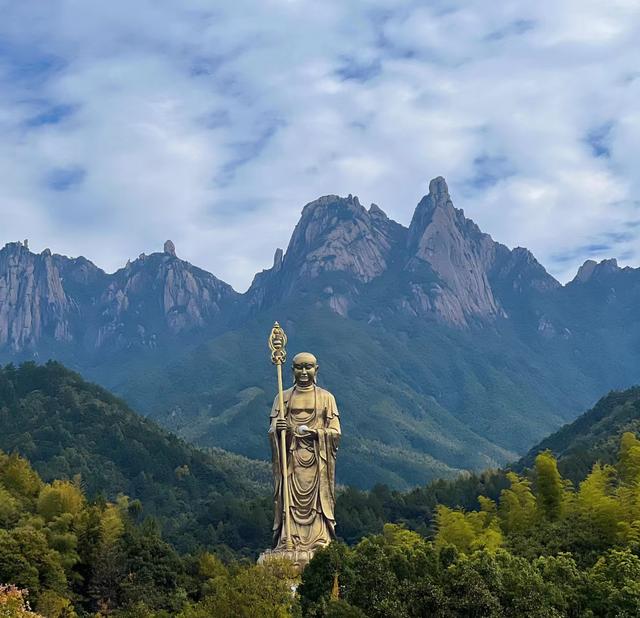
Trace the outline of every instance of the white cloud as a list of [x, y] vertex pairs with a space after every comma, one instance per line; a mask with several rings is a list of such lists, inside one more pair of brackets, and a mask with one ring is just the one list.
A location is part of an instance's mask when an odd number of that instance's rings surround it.
[[178, 2], [90, 3], [73, 0], [53, 0], [47, 3], [24, 1], [5, 9], [0, 31], [0, 176], [1, 242], [29, 237], [32, 247], [88, 257], [110, 271], [142, 251], [160, 250], [165, 238], [173, 238], [180, 255], [244, 290], [255, 272], [269, 265], [276, 246], [285, 246], [303, 204], [325, 193], [358, 194], [364, 203], [374, 201], [406, 225], [431, 176], [446, 175], [455, 203], [500, 242], [529, 247], [549, 270], [566, 281], [584, 258], [624, 256], [623, 263], [640, 264], [638, 152], [640, 145], [639, 82], [636, 41], [640, 35], [640, 12], [636, 1], [442, 2], [323, 3], [299, 1]]

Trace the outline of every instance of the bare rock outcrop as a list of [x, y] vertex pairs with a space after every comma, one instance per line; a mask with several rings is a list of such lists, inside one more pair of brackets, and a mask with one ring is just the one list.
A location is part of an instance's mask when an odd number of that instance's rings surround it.
[[141, 345], [153, 348], [163, 335], [175, 335], [211, 325], [238, 295], [232, 288], [209, 273], [179, 259], [165, 246], [165, 252], [143, 255], [112, 275], [108, 275], [83, 257], [73, 259], [52, 253], [47, 249], [37, 256], [21, 243], [10, 243], [0, 251], [0, 349], [8, 348], [16, 352], [31, 349], [36, 350], [46, 339], [65, 344], [79, 344], [91, 350], [101, 349], [106, 345], [119, 348]]
[[599, 263], [593, 260], [586, 260], [582, 266], [579, 269], [572, 283], [586, 283], [590, 281], [602, 280], [608, 276], [619, 272], [622, 270], [619, 266], [615, 258], [605, 259], [600, 262]]
[[[481, 232], [474, 222], [466, 218], [462, 210], [454, 208], [444, 178], [438, 177], [430, 182], [428, 195], [418, 204], [409, 228], [407, 243], [408, 260], [405, 267], [409, 272], [432, 271], [434, 281], [420, 286], [429, 298], [432, 306], [439, 318], [449, 323], [464, 327], [470, 318], [492, 319], [504, 313], [494, 295], [489, 280], [489, 272], [495, 260], [496, 244], [489, 235]], [[422, 299], [417, 306], [425, 306]]]
[[378, 206], [374, 205], [368, 210], [361, 205], [357, 197], [350, 195], [345, 198], [329, 194], [307, 204], [295, 229], [284, 257], [277, 253], [272, 268], [257, 275], [247, 295], [250, 304], [258, 308], [286, 297], [323, 278], [335, 276], [340, 279], [339, 285], [318, 288], [319, 301], [345, 317], [358, 296], [360, 286], [366, 284], [387, 271], [394, 251], [398, 243], [398, 235], [403, 236], [406, 230], [390, 219]]
[[503, 245], [496, 243], [495, 260], [489, 278], [494, 289], [499, 286], [505, 291], [509, 288], [512, 292], [525, 293], [531, 290], [535, 290], [539, 292], [546, 292], [560, 288], [561, 284], [547, 272], [528, 249], [520, 247], [510, 250]]
[[174, 243], [170, 240], [168, 240], [164, 243], [163, 252], [174, 257], [176, 257], [176, 249]]
[[71, 324], [78, 311], [76, 304], [65, 292], [60, 274], [51, 252], [47, 250], [39, 255], [32, 253], [22, 242], [8, 243], [0, 252], [0, 347], [6, 346], [15, 351], [33, 347], [44, 337], [48, 337], [58, 342], [69, 342], [73, 340], [73, 336]]
[[132, 340], [138, 343], [152, 347], [166, 329], [174, 335], [204, 327], [223, 311], [225, 304], [233, 301], [237, 294], [231, 287], [211, 274], [175, 257], [175, 247], [172, 254], [165, 245], [165, 251], [140, 258], [132, 262], [112, 276], [99, 300], [101, 311], [99, 328], [96, 343], [98, 347], [110, 339], [120, 346]]
[[367, 283], [387, 269], [389, 254], [392, 248], [393, 239], [389, 220], [378, 207], [369, 213], [359, 202], [358, 198], [350, 195], [345, 199], [330, 194], [304, 206], [301, 218], [293, 233], [284, 261], [284, 267], [297, 277], [314, 277], [327, 272], [342, 272], [353, 276], [357, 281]]

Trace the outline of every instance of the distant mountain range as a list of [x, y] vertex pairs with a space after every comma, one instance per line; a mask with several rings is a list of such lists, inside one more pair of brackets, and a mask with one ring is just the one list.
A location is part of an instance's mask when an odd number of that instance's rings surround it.
[[444, 178], [435, 178], [418, 206], [408, 228], [390, 220], [376, 204], [364, 209], [356, 197], [326, 196], [305, 205], [286, 252], [277, 249], [272, 268], [257, 274], [248, 292], [240, 294], [211, 274], [180, 259], [169, 240], [163, 252], [141, 257], [109, 275], [84, 258], [71, 259], [46, 250], [37, 256], [22, 243], [10, 243], [0, 250], [0, 359], [4, 361], [56, 358], [125, 397], [132, 405], [198, 445], [215, 445], [253, 457], [267, 457], [266, 414], [276, 386], [264, 341], [275, 318], [289, 334], [291, 354], [306, 348], [319, 355], [321, 383], [333, 391], [341, 408], [345, 435], [337, 469], [341, 482], [366, 487], [381, 481], [401, 488], [466, 469], [479, 469], [504, 464], [593, 403], [602, 392], [640, 382], [640, 269], [620, 268], [614, 260], [587, 261], [570, 284], [562, 286], [523, 248], [510, 249], [494, 241], [452, 204]]

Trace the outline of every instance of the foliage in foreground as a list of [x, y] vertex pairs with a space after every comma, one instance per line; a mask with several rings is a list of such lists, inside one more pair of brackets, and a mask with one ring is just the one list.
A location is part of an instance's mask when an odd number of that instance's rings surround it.
[[31, 611], [27, 598], [28, 593], [12, 585], [4, 585], [0, 584], [0, 618], [42, 618], [41, 616]]
[[[248, 616], [287, 616], [293, 609], [293, 599], [284, 580], [271, 570], [262, 567], [236, 563], [226, 566], [212, 554], [180, 555], [162, 539], [157, 524], [151, 518], [136, 524], [138, 504], [121, 495], [113, 504], [102, 500], [92, 503], [87, 500], [79, 480], [44, 483], [26, 460], [16, 455], [8, 455], [0, 451], [0, 582], [14, 586], [0, 589], [0, 616], [31, 616], [25, 603], [24, 590], [37, 613], [49, 618], [70, 618], [96, 615], [135, 618], [176, 616], [182, 612], [183, 618], [211, 615]], [[252, 606], [264, 608], [266, 613], [250, 614]]]
[[[415, 532], [388, 523], [381, 534], [365, 538], [352, 548], [337, 543], [318, 553], [304, 573], [300, 593], [303, 615], [323, 617], [333, 616], [404, 617], [436, 616], [629, 617], [640, 615], [640, 442], [632, 433], [624, 433], [616, 466], [595, 464], [590, 474], [576, 489], [560, 475], [555, 458], [547, 451], [537, 456], [532, 480], [509, 472], [509, 484], [497, 501], [479, 496], [480, 509], [473, 511], [438, 506], [435, 536], [431, 542]], [[340, 584], [340, 605], [330, 599], [336, 573]]]

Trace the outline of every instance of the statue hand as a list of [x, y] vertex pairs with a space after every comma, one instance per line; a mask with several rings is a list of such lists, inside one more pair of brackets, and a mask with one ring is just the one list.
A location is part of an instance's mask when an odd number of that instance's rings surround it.
[[288, 420], [279, 418], [278, 420], [277, 418], [275, 425], [277, 433], [286, 430], [288, 425], [287, 421]]
[[306, 425], [302, 425], [298, 427], [296, 432], [299, 437], [308, 437], [317, 438], [317, 430], [311, 429], [306, 426]]

